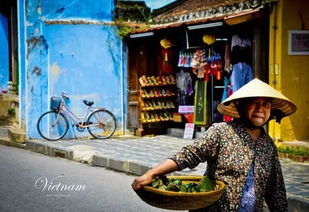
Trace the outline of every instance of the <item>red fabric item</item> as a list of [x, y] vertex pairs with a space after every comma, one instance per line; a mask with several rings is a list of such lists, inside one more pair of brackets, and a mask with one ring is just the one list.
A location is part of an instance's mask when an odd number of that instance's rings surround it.
[[194, 113], [186, 113], [188, 114], [183, 114], [183, 115], [186, 119], [188, 124], [189, 123], [193, 123], [194, 119]]
[[225, 122], [229, 122], [233, 120], [233, 118], [229, 116], [225, 115], [223, 115], [223, 119]]
[[158, 56], [158, 61], [159, 75], [168, 75], [173, 73], [173, 69], [172, 65], [173, 59], [173, 50], [171, 48], [167, 49], [161, 48], [160, 51], [159, 58]]

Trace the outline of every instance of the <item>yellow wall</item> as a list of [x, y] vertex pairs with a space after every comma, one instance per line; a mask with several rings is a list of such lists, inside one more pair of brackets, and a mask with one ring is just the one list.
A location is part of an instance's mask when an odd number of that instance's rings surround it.
[[[269, 133], [273, 138], [285, 141], [296, 140], [309, 140], [309, 55], [305, 56], [288, 55], [288, 30], [301, 30], [301, 22], [299, 16], [299, 12], [302, 13], [305, 24], [306, 30], [309, 30], [309, 2], [306, 0], [279, 0], [270, 16], [270, 44], [269, 61], [270, 65], [269, 74], [269, 80], [270, 84], [285, 95], [296, 104], [298, 108], [296, 113], [283, 119], [280, 125], [276, 124], [272, 121], [269, 126]], [[272, 83], [275, 81], [277, 82], [276, 84]]]

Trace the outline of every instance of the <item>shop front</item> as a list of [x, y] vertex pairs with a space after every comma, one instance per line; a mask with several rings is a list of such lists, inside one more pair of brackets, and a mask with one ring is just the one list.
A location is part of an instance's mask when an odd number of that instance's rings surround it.
[[[196, 132], [203, 131], [214, 122], [229, 121], [232, 119], [218, 113], [215, 107], [244, 84], [256, 77], [268, 82], [268, 46], [269, 14], [265, 5], [238, 8], [234, 13], [229, 12], [227, 16], [224, 12], [231, 6], [239, 6], [239, 4], [225, 5], [220, 7], [208, 5], [203, 9], [193, 10], [197, 13], [182, 12], [181, 8], [186, 4], [185, 0], [183, 4], [169, 5], [152, 20], [156, 21], [170, 18], [183, 20], [162, 24], [157, 24], [131, 34], [126, 40], [127, 45], [128, 71], [128, 128], [135, 129], [135, 135], [158, 134], [166, 133], [171, 128], [185, 129], [188, 123], [193, 124]], [[211, 16], [205, 12], [211, 10], [215, 10]], [[172, 16], [181, 12], [182, 16]], [[207, 17], [201, 19], [202, 13]], [[183, 14], [188, 14], [185, 19]]]

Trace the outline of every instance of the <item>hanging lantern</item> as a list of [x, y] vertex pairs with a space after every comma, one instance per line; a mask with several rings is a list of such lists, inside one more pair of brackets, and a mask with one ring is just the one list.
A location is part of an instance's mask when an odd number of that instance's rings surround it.
[[160, 41], [160, 45], [165, 49], [167, 49], [173, 46], [173, 44], [171, 40], [165, 39], [161, 39]]
[[210, 34], [207, 34], [203, 36], [203, 42], [207, 44], [207, 45], [211, 45], [215, 42], [216, 38], [215, 36]]

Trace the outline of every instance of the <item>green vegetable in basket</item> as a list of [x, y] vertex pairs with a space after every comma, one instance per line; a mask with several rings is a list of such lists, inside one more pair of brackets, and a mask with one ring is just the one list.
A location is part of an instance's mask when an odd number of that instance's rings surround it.
[[166, 176], [157, 176], [159, 177], [155, 177], [152, 181], [152, 187], [163, 190], [167, 190], [168, 180]]
[[172, 191], [179, 192], [177, 191], [186, 192], [205, 192], [209, 191], [214, 190], [214, 181], [210, 178], [208, 176], [204, 176], [198, 184], [196, 183], [189, 183], [183, 184], [181, 179], [169, 179], [165, 176], [160, 176], [155, 178], [154, 178], [152, 182], [152, 187], [162, 190]]
[[167, 186], [167, 190], [170, 191], [176, 191], [176, 192], [180, 191], [181, 185], [182, 185], [182, 181], [179, 179], [173, 179], [169, 181]]
[[186, 183], [188, 184], [183, 184], [180, 189], [181, 192], [193, 192], [195, 187], [198, 185], [194, 183]]
[[175, 185], [177, 184], [169, 183], [166, 188], [166, 190], [171, 191], [179, 192], [178, 191], [180, 190], [179, 186]]
[[194, 189], [195, 192], [206, 192], [211, 191], [215, 189], [214, 185], [214, 181], [210, 178], [208, 176], [204, 176], [201, 180], [199, 184]]

